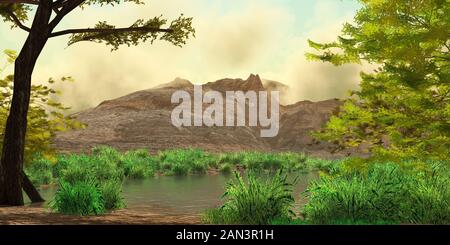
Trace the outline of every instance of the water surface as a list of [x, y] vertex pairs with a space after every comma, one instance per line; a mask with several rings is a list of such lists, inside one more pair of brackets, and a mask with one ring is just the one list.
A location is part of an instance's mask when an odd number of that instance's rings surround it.
[[[221, 197], [224, 192], [226, 184], [234, 175], [220, 175], [203, 175], [181, 176], [162, 176], [141, 180], [125, 180], [123, 187], [123, 194], [127, 208], [138, 210], [170, 214], [197, 214], [202, 213], [205, 209], [217, 207], [221, 204]], [[317, 173], [305, 173], [299, 175], [298, 182], [295, 187], [294, 194], [298, 205], [304, 204], [306, 201], [304, 197], [300, 195], [307, 187], [308, 183], [317, 177]], [[39, 190], [45, 200], [51, 200], [56, 190], [55, 188], [47, 188]]]

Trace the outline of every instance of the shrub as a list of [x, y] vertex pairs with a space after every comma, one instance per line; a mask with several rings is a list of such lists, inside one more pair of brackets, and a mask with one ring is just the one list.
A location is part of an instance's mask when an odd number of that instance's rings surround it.
[[287, 218], [293, 215], [292, 208], [294, 203], [294, 199], [292, 195], [294, 183], [287, 180], [287, 175], [283, 174], [282, 171], [278, 171], [274, 176], [266, 178], [262, 177], [257, 177], [253, 172], [247, 173], [247, 184], [241, 175], [236, 172], [234, 181], [228, 183], [225, 194], [223, 196], [225, 203], [222, 207], [216, 209], [208, 210], [202, 219], [207, 223], [220, 224], [247, 224], [260, 225], [269, 224], [271, 220], [278, 218]]
[[78, 182], [74, 183], [74, 184], [62, 181], [60, 183], [60, 187], [56, 193], [54, 198], [50, 205], [50, 206], [54, 211], [66, 214], [75, 215], [97, 215], [101, 214], [105, 212], [105, 207], [102, 195], [97, 186], [94, 182]]

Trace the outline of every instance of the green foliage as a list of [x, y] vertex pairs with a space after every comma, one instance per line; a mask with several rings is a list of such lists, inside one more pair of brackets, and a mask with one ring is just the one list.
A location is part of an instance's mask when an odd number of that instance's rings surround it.
[[306, 221], [301, 219], [283, 218], [277, 218], [272, 220], [271, 220], [269, 224], [272, 225], [307, 225], [310, 224]]
[[[77, 154], [69, 155], [59, 155], [53, 171], [55, 177], [59, 179], [59, 188], [64, 190], [55, 194], [54, 204], [51, 206], [55, 211], [67, 214], [89, 215], [94, 214], [100, 214], [106, 210], [119, 209], [125, 206], [122, 195], [122, 182], [125, 176], [123, 169], [118, 167], [122, 155], [111, 147], [97, 147], [92, 150], [92, 155]], [[81, 203], [79, 207], [72, 203], [81, 198]], [[96, 208], [101, 208], [99, 212], [91, 211]], [[81, 194], [75, 195], [79, 188]]]
[[100, 189], [101, 193], [104, 203], [105, 209], [109, 210], [120, 209], [125, 207], [125, 204], [122, 195], [122, 183], [117, 181], [110, 181], [112, 180], [104, 182], [100, 185]]
[[156, 157], [150, 155], [147, 150], [137, 150], [133, 151], [130, 151], [123, 154], [120, 159], [119, 167], [123, 168], [125, 176], [129, 178], [140, 179], [154, 176], [155, 172], [159, 169], [159, 164]]
[[219, 171], [220, 169], [220, 172], [228, 174], [229, 173], [231, 173], [232, 169], [232, 165], [228, 163], [223, 164], [221, 165]]
[[232, 153], [223, 153], [219, 155], [219, 157], [218, 162], [221, 164], [227, 163], [233, 165], [243, 164], [244, 154], [245, 153], [240, 153], [234, 152]]
[[3, 19], [4, 22], [10, 22], [12, 28], [18, 27], [16, 22], [14, 20], [13, 15], [17, 17], [17, 19], [23, 23], [24, 22], [28, 20], [28, 12], [32, 10], [33, 9], [29, 6], [25, 4], [16, 4], [0, 3], [0, 15]]
[[83, 155], [79, 156], [72, 156], [68, 159], [67, 159], [69, 164], [64, 168], [60, 170], [59, 174], [57, 177], [71, 184], [74, 184], [78, 182], [94, 181], [95, 177], [94, 178], [95, 173], [94, 173], [92, 168], [89, 167], [90, 162], [90, 158], [86, 156]]
[[[124, 178], [124, 174], [122, 169], [117, 167], [117, 162], [111, 161], [111, 157], [110, 159], [109, 156], [101, 155], [91, 155], [91, 156], [82, 154], [78, 155], [73, 154], [75, 155], [59, 156], [55, 167], [58, 167], [57, 173], [57, 177], [58, 177], [72, 183], [79, 181], [84, 181], [91, 180], [102, 181], [113, 180], [122, 181]], [[65, 166], [59, 166], [60, 163]]]
[[97, 215], [105, 213], [105, 206], [102, 194], [97, 186], [97, 184], [93, 182], [84, 182], [80, 181], [73, 184], [67, 182], [61, 181], [58, 190], [55, 195], [54, 200], [50, 203], [50, 207], [57, 212], [72, 215]]
[[[121, 45], [134, 46], [147, 41], [152, 43], [156, 40], [162, 40], [167, 41], [176, 46], [180, 47], [186, 44], [186, 40], [191, 37], [195, 37], [195, 30], [192, 26], [192, 18], [181, 15], [170, 22], [161, 16], [154, 17], [148, 20], [140, 19], [136, 20], [131, 26], [123, 28], [119, 28], [104, 21], [101, 21], [92, 28], [80, 29], [69, 37], [68, 46], [83, 41], [90, 41], [107, 45], [112, 47], [112, 50], [117, 50]], [[0, 3], [0, 15], [5, 22], [10, 22], [12, 27], [20, 27], [18, 22], [23, 23], [28, 19], [29, 11], [33, 9], [25, 4]], [[79, 1], [74, 7], [78, 6], [83, 9], [92, 6], [115, 6], [124, 3], [133, 3], [139, 5], [145, 4], [140, 0], [89, 0], [85, 1]], [[62, 12], [62, 6], [57, 5], [54, 9]], [[57, 36], [62, 33], [57, 32], [53, 32]]]
[[367, 143], [371, 146], [374, 153], [388, 157], [407, 158], [414, 156], [423, 158], [446, 159], [450, 156], [450, 36], [450, 5], [448, 1], [390, 0], [371, 1], [367, 0], [360, 0], [362, 7], [355, 16], [354, 24], [346, 23], [337, 42], [321, 44], [310, 41], [310, 46], [320, 52], [316, 54], [308, 54], [309, 58], [339, 65], [347, 63], [369, 63], [379, 66], [374, 72], [361, 75], [360, 91], [353, 92], [354, 98], [346, 102], [338, 116], [332, 117], [325, 129], [315, 135], [320, 138], [338, 143], [338, 147], [352, 147]]
[[176, 150], [167, 150], [159, 153], [158, 155], [162, 171], [168, 174], [181, 175], [186, 175], [190, 173], [205, 173], [208, 168], [216, 163], [218, 159], [214, 155], [207, 153], [202, 150], [196, 149], [178, 149]]
[[[27, 128], [25, 146], [25, 163], [29, 164], [32, 160], [33, 155], [40, 154], [51, 160], [55, 152], [51, 147], [51, 140], [57, 132], [82, 127], [84, 126], [63, 113], [69, 109], [57, 101], [57, 97], [61, 92], [50, 88], [56, 81], [50, 78], [46, 84], [36, 85], [32, 85], [31, 95], [27, 121]], [[12, 97], [13, 89], [13, 83], [14, 75], [6, 75], [4, 78], [0, 77], [0, 148], [3, 144], [3, 137]], [[12, 64], [16, 58], [16, 52], [9, 50], [4, 51], [7, 60], [5, 68]], [[70, 81], [71, 77], [63, 77], [60, 81]], [[0, 69], [0, 74], [5, 70]]]
[[[332, 166], [337, 161], [333, 160], [323, 160], [315, 158], [307, 157], [303, 154], [299, 153], [286, 152], [282, 153], [267, 153], [249, 152], [214, 154], [208, 153], [202, 150], [196, 149], [182, 149], [161, 151], [156, 155], [152, 155], [146, 150], [137, 150], [121, 153], [110, 147], [101, 146], [93, 148], [91, 154], [62, 154], [57, 156], [52, 164], [41, 155], [35, 159], [37, 163], [41, 161], [49, 164], [49, 169], [53, 179], [63, 179], [70, 183], [74, 183], [78, 181], [88, 181], [93, 179], [100, 181], [114, 179], [121, 181], [126, 178], [135, 179], [142, 179], [152, 177], [156, 174], [163, 175], [174, 175], [205, 174], [208, 169], [215, 169], [227, 174], [238, 167], [242, 167], [251, 170], [271, 172], [281, 168], [291, 171], [303, 171], [326, 170]], [[39, 176], [39, 165], [35, 168], [29, 167], [27, 170], [29, 174]]]
[[190, 36], [195, 37], [195, 30], [192, 26], [192, 19], [181, 14], [178, 18], [174, 20], [166, 27], [168, 20], [160, 16], [154, 17], [148, 20], [140, 19], [136, 20], [132, 25], [126, 28], [117, 28], [116, 26], [109, 24], [105, 21], [101, 21], [94, 26], [94, 28], [90, 28], [88, 32], [76, 33], [71, 35], [68, 45], [71, 45], [83, 41], [90, 41], [98, 43], [104, 43], [105, 45], [112, 46], [112, 51], [117, 50], [121, 45], [136, 46], [143, 42], [149, 41], [152, 44], [156, 39], [167, 41], [176, 46], [182, 47]]
[[307, 165], [307, 161], [309, 158], [305, 155], [301, 153], [285, 152], [279, 153], [257, 152], [240, 152], [238, 153], [224, 153], [219, 155], [218, 160], [219, 165], [222, 164], [240, 165], [245, 168], [249, 170], [276, 170], [282, 168], [289, 171], [307, 170], [310, 166], [310, 170], [314, 168], [313, 164]]
[[53, 175], [53, 165], [50, 161], [46, 159], [41, 156], [36, 156], [38, 157], [33, 157], [33, 162], [25, 170], [31, 181], [34, 185], [47, 185], [53, 183], [54, 180]]
[[294, 199], [292, 195], [294, 183], [289, 181], [287, 175], [283, 174], [282, 171], [278, 171], [274, 176], [268, 177], [257, 177], [257, 175], [251, 172], [247, 174], [247, 183], [241, 175], [235, 172], [235, 180], [227, 184], [226, 191], [223, 196], [225, 203], [222, 207], [216, 209], [208, 210], [202, 219], [207, 223], [218, 224], [240, 224], [263, 225], [269, 224], [273, 220], [279, 218], [288, 218], [294, 215], [292, 210], [294, 203]]
[[334, 224], [343, 222], [352, 224], [364, 222], [374, 224], [384, 223], [395, 224], [405, 223], [426, 224], [448, 224], [450, 220], [450, 174], [448, 163], [437, 162], [422, 164], [416, 164], [412, 162], [406, 162], [402, 166], [396, 163], [370, 163], [365, 165], [366, 169], [353, 168], [355, 160], [344, 162], [332, 170], [328, 176], [324, 176], [319, 180], [311, 183], [307, 191], [309, 201], [304, 208], [304, 215], [309, 223], [320, 224]]

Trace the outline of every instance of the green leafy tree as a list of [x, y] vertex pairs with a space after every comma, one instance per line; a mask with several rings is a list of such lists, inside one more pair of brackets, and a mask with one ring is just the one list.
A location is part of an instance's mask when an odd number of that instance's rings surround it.
[[395, 158], [418, 157], [445, 159], [450, 158], [450, 0], [360, 0], [362, 7], [357, 13], [352, 24], [348, 23], [344, 25], [341, 36], [335, 42], [323, 44], [309, 41], [311, 47], [320, 52], [306, 54], [310, 59], [323, 61], [338, 65], [349, 63], [371, 63], [379, 66], [373, 73], [361, 73], [360, 91], [354, 91], [351, 98], [343, 106], [339, 115], [331, 118], [324, 130], [315, 134], [319, 138], [335, 142], [340, 147], [353, 147], [367, 142], [375, 155]]
[[[57, 132], [69, 129], [82, 128], [82, 124], [65, 115], [69, 108], [58, 102], [57, 97], [61, 93], [51, 87], [56, 81], [50, 78], [45, 84], [41, 85], [32, 85], [30, 103], [27, 121], [27, 128], [25, 146], [24, 163], [30, 163], [35, 154], [40, 154], [49, 159], [53, 157], [55, 152], [51, 146], [52, 139]], [[5, 68], [13, 63], [16, 58], [16, 52], [9, 50], [5, 50], [3, 54], [7, 57], [5, 67], [0, 68], [0, 94], [0, 150], [2, 146], [3, 135], [13, 92], [13, 83], [14, 75], [3, 75]], [[59, 81], [71, 81], [71, 77], [63, 77]]]
[[[31, 78], [37, 60], [42, 50], [49, 39], [70, 34], [69, 45], [84, 41], [90, 41], [109, 45], [114, 51], [122, 45], [136, 45], [147, 41], [164, 40], [181, 47], [191, 35], [192, 37], [195, 32], [192, 26], [192, 19], [182, 16], [170, 22], [162, 17], [155, 17], [147, 20], [139, 19], [127, 27], [117, 27], [102, 21], [91, 28], [70, 29], [54, 31], [66, 16], [77, 8], [102, 7], [109, 5], [116, 6], [125, 3], [144, 4], [139, 0], [0, 0], [0, 14], [4, 21], [14, 27], [18, 27], [29, 34], [15, 62], [14, 73], [14, 86], [9, 115], [6, 123], [0, 169], [0, 204], [7, 205], [23, 205], [22, 187], [33, 202], [42, 200], [34, 187], [27, 184], [23, 174], [23, 166], [28, 108], [30, 102], [31, 88]], [[23, 23], [32, 16], [31, 26], [27, 26]]]

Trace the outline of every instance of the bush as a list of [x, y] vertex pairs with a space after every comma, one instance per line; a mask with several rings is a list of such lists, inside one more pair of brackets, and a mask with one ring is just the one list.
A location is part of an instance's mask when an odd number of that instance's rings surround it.
[[390, 223], [442, 224], [450, 224], [450, 178], [448, 166], [440, 163], [430, 164], [425, 169], [419, 170], [414, 168], [408, 169], [395, 163], [367, 164], [367, 169], [351, 171], [345, 162], [332, 171], [329, 176], [325, 176], [311, 184], [307, 191], [310, 200], [304, 209], [304, 214], [309, 222], [317, 224], [331, 224], [343, 220], [356, 223], [363, 221], [373, 223], [385, 222]]
[[269, 224], [271, 220], [279, 218], [288, 218], [294, 215], [292, 210], [294, 203], [294, 199], [292, 195], [294, 183], [287, 180], [287, 175], [283, 174], [282, 171], [278, 171], [274, 176], [266, 178], [262, 177], [258, 177], [253, 172], [247, 173], [247, 184], [241, 175], [235, 172], [235, 180], [227, 184], [225, 195], [224, 193], [225, 204], [221, 207], [216, 209], [208, 210], [202, 219], [207, 223], [218, 224], [241, 224], [262, 225]]
[[97, 186], [94, 182], [78, 182], [74, 183], [74, 184], [62, 181], [58, 190], [55, 195], [54, 200], [50, 203], [50, 207], [57, 212], [73, 215], [96, 215], [103, 214], [105, 211], [104, 199], [103, 201], [102, 195]]

